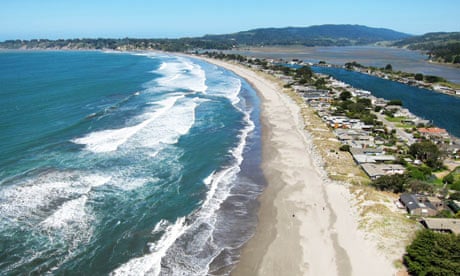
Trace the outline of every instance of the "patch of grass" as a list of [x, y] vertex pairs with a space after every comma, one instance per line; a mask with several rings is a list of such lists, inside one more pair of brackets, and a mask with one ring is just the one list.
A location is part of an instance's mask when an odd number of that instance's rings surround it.
[[407, 118], [403, 117], [394, 117], [386, 116], [385, 119], [390, 122], [396, 123], [400, 123], [403, 120]]

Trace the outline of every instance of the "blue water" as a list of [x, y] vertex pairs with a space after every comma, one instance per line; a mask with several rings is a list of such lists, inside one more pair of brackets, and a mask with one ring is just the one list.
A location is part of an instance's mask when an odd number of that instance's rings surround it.
[[238, 259], [239, 250], [252, 234], [256, 223], [257, 197], [265, 185], [260, 170], [260, 134], [258, 100], [252, 88], [243, 80], [221, 68], [191, 58], [149, 53], [55, 52], [0, 52], [0, 210], [0, 270], [2, 275], [33, 274], [80, 275], [170, 274], [201, 275], [209, 273], [228, 274]]
[[313, 67], [313, 71], [330, 75], [334, 78], [349, 84], [357, 88], [370, 91], [375, 96], [389, 100], [396, 99], [402, 100], [403, 106], [407, 108], [414, 114], [422, 118], [432, 121], [434, 125], [445, 129], [451, 134], [460, 138], [460, 97], [452, 96], [435, 92], [430, 90], [415, 87], [361, 73], [339, 68]]

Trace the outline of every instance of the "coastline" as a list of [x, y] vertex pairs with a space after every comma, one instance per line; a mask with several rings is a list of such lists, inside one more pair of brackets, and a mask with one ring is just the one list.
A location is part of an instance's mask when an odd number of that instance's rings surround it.
[[397, 272], [391, 260], [377, 249], [377, 244], [366, 238], [364, 233], [359, 229], [360, 218], [353, 202], [355, 198], [346, 185], [342, 183], [331, 181], [321, 166], [322, 161], [314, 149], [313, 142], [304, 128], [304, 123], [299, 106], [287, 95], [281, 92], [281, 88], [277, 84], [250, 70], [235, 64], [199, 57], [204, 60], [232, 71], [248, 81], [258, 93], [261, 101], [262, 141], [262, 169], [268, 184], [260, 199], [259, 221], [255, 236], [242, 248], [241, 259], [231, 275], [368, 275], [387, 275]]

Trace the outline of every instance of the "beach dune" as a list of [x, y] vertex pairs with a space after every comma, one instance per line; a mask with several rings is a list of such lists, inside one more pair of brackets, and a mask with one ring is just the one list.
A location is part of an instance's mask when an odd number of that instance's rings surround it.
[[204, 60], [230, 70], [247, 80], [258, 92], [261, 102], [262, 144], [262, 168], [268, 185], [260, 198], [261, 205], [259, 213], [259, 221], [255, 235], [243, 248], [240, 261], [231, 275], [394, 275], [396, 271], [391, 261], [378, 251], [374, 242], [366, 239], [363, 232], [358, 229], [358, 215], [352, 205], [352, 195], [344, 185], [330, 181], [321, 167], [319, 159], [313, 149], [313, 144], [305, 130], [299, 106], [282, 92], [282, 88], [262, 75], [240, 65], [211, 59]]

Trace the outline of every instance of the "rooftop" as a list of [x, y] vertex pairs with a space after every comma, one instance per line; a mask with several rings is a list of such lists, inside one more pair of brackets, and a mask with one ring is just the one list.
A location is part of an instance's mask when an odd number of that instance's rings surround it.
[[455, 219], [435, 218], [423, 218], [422, 222], [428, 229], [440, 231], [449, 231], [455, 234], [460, 234], [460, 219]]

